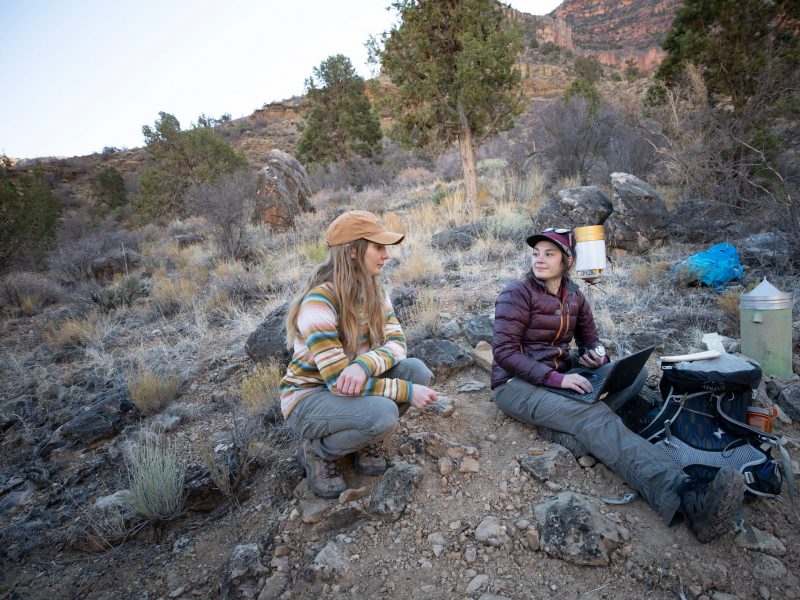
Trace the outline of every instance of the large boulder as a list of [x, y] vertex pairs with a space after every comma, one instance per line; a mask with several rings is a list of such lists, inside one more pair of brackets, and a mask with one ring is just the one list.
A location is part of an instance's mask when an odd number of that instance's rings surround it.
[[414, 347], [412, 355], [423, 361], [438, 377], [445, 378], [458, 371], [471, 365], [473, 361], [469, 353], [450, 340], [442, 339], [426, 339]]
[[290, 155], [277, 149], [272, 149], [267, 158], [267, 164], [258, 172], [258, 188], [257, 193], [261, 203], [263, 220], [271, 225], [276, 226], [288, 227], [292, 225], [296, 216], [303, 212], [314, 211], [309, 201], [310, 191], [307, 173], [302, 165]]
[[486, 229], [485, 223], [471, 223], [464, 226], [443, 230], [433, 235], [431, 239], [431, 246], [441, 251], [452, 250], [467, 250], [473, 246], [479, 236], [483, 234]]
[[669, 235], [669, 217], [665, 201], [659, 193], [648, 184], [632, 175], [624, 173], [612, 173], [611, 178], [614, 191], [613, 200], [614, 211], [605, 223], [605, 227], [609, 246], [637, 253], [642, 253], [663, 242]]
[[583, 186], [574, 188], [566, 188], [558, 191], [556, 197], [548, 199], [536, 217], [536, 221], [543, 226], [556, 226], [573, 228], [583, 226], [604, 224], [612, 213], [613, 209], [612, 202], [602, 190], [595, 186]]
[[120, 246], [122, 247], [110, 249], [102, 255], [92, 259], [90, 267], [92, 275], [95, 279], [105, 281], [110, 281], [118, 274], [126, 274], [135, 269], [141, 264], [141, 255], [134, 250]]
[[288, 304], [284, 304], [267, 315], [263, 322], [251, 333], [246, 342], [245, 349], [248, 356], [256, 362], [263, 363], [273, 358], [283, 365], [287, 364], [292, 356], [286, 346], [286, 333], [285, 322], [288, 311]]
[[368, 509], [370, 513], [383, 516], [393, 521], [398, 520], [405, 512], [408, 505], [412, 502], [416, 487], [423, 474], [423, 469], [416, 465], [398, 461], [385, 472], [373, 495]]
[[727, 214], [726, 207], [717, 201], [705, 199], [689, 199], [679, 205], [671, 215], [669, 229], [671, 239], [692, 243], [706, 244], [719, 242], [730, 237], [735, 231], [737, 227], [737, 220]]

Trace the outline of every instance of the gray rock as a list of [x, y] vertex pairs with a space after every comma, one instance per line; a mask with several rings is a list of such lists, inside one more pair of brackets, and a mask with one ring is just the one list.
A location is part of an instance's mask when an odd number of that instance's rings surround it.
[[447, 457], [456, 460], [460, 460], [465, 456], [477, 456], [477, 449], [473, 447], [463, 445], [445, 438], [437, 433], [423, 432], [409, 435], [409, 440], [417, 452], [427, 453], [430, 457], [437, 458]]
[[245, 345], [245, 351], [250, 358], [256, 362], [265, 362], [272, 358], [284, 365], [288, 364], [291, 355], [286, 347], [286, 336], [285, 321], [288, 310], [288, 303], [271, 312], [248, 338]]
[[777, 401], [779, 405], [790, 418], [794, 420], [800, 420], [800, 383], [796, 383], [786, 387], [778, 394]]
[[735, 245], [741, 252], [742, 261], [747, 263], [765, 266], [786, 265], [791, 257], [791, 246], [778, 234], [774, 232], [763, 232], [750, 235], [736, 241]]
[[202, 235], [196, 234], [179, 234], [172, 237], [177, 243], [179, 248], [183, 248], [192, 245], [204, 243], [205, 239]]
[[418, 300], [418, 294], [414, 288], [403, 286], [398, 286], [391, 289], [390, 298], [398, 320], [403, 323], [407, 320], [410, 309], [412, 309]]
[[437, 233], [432, 236], [431, 241], [432, 247], [441, 250], [467, 250], [472, 247], [477, 239], [485, 230], [485, 225], [481, 223], [473, 223], [461, 227], [446, 229]]
[[458, 371], [471, 365], [473, 361], [469, 353], [451, 341], [440, 339], [426, 339], [415, 347], [412, 354], [423, 361], [438, 377], [445, 378]]
[[760, 580], [779, 580], [787, 575], [787, 571], [786, 567], [781, 560], [772, 556], [764, 555], [755, 559], [753, 566], [753, 575]]
[[735, 537], [734, 542], [739, 546], [751, 550], [759, 551], [772, 556], [782, 556], [786, 555], [787, 551], [783, 543], [776, 537], [770, 533], [754, 527], [750, 527], [756, 539], [751, 540], [745, 532], [741, 532]]
[[727, 207], [719, 201], [704, 199], [689, 199], [680, 204], [670, 216], [669, 230], [671, 239], [700, 244], [715, 243], [723, 239], [728, 239], [736, 232], [738, 221], [732, 217]]
[[446, 396], [439, 396], [439, 398], [432, 404], [427, 407], [426, 412], [443, 417], [449, 417], [455, 412], [455, 405], [452, 399]]
[[477, 381], [467, 381], [458, 387], [457, 390], [458, 392], [467, 393], [481, 391], [487, 388], [487, 386], [485, 383]]
[[466, 321], [463, 328], [470, 346], [476, 346], [481, 340], [491, 344], [493, 334], [493, 328], [494, 322], [493, 318], [487, 315], [482, 315], [472, 318]]
[[268, 154], [265, 166], [258, 172], [258, 197], [262, 203], [260, 207], [263, 220], [273, 226], [290, 227], [297, 216], [303, 212], [313, 212], [314, 208], [309, 202], [310, 192], [307, 173], [301, 163], [290, 155], [278, 149], [273, 149]]
[[508, 597], [494, 594], [486, 593], [485, 593], [480, 596], [478, 600], [510, 600]]
[[502, 546], [509, 539], [504, 529], [501, 525], [497, 517], [491, 515], [484, 518], [475, 530], [475, 540], [489, 546], [498, 547]]
[[334, 541], [330, 541], [316, 556], [310, 568], [314, 580], [318, 582], [333, 582], [346, 583], [350, 577], [350, 561], [339, 546]]
[[96, 258], [91, 261], [90, 270], [95, 279], [109, 281], [117, 274], [126, 274], [138, 267], [141, 263], [141, 255], [137, 252], [129, 248], [119, 247], [115, 247], [107, 252], [102, 256]]
[[622, 545], [629, 536], [628, 530], [601, 514], [599, 501], [590, 497], [572, 492], [560, 492], [555, 498], [534, 507], [534, 515], [539, 524], [541, 548], [549, 555], [575, 564], [586, 565], [607, 565], [610, 561], [610, 553]]
[[299, 508], [302, 520], [305, 524], [314, 524], [320, 522], [323, 518], [325, 513], [330, 510], [332, 506], [328, 501], [320, 499], [315, 499], [311, 500], [301, 500], [299, 503]]
[[384, 473], [373, 495], [368, 509], [369, 513], [386, 516], [391, 520], [397, 520], [401, 517], [412, 500], [416, 486], [423, 474], [421, 467], [400, 461], [396, 463]]
[[267, 580], [258, 597], [257, 600], [277, 600], [288, 586], [289, 578], [286, 573], [275, 571], [271, 577]]
[[489, 581], [489, 577], [484, 574], [479, 574], [472, 578], [472, 580], [467, 584], [466, 592], [468, 595], [472, 595], [476, 593], [485, 589], [488, 585]]
[[559, 445], [553, 447], [540, 455], [525, 455], [519, 459], [520, 466], [537, 480], [542, 482], [561, 477], [570, 469], [575, 467], [575, 461], [573, 457], [567, 449]]
[[255, 596], [254, 587], [261, 576], [269, 571], [261, 562], [261, 554], [258, 544], [253, 543], [236, 546], [229, 560], [226, 573], [221, 586], [221, 597], [228, 599], [251, 598]]
[[459, 337], [461, 334], [461, 328], [457, 321], [452, 318], [444, 323], [440, 326], [437, 333], [441, 338], [448, 339], [453, 339]]
[[542, 225], [572, 227], [603, 224], [612, 213], [613, 209], [612, 203], [604, 192], [596, 186], [583, 186], [574, 188], [567, 188], [559, 190], [555, 198], [548, 199], [536, 217], [536, 221]]
[[621, 173], [612, 173], [611, 176], [614, 193], [613, 203], [614, 211], [605, 224], [609, 246], [640, 253], [648, 250], [665, 240], [669, 235], [669, 217], [664, 199], [648, 184], [632, 175]]
[[336, 505], [332, 512], [326, 514], [324, 519], [314, 527], [314, 531], [320, 534], [339, 531], [349, 531], [365, 520], [370, 517], [359, 502], [352, 501], [344, 505]]
[[100, 497], [95, 500], [94, 509], [101, 512], [118, 511], [124, 520], [130, 520], [135, 518], [137, 514], [132, 502], [132, 491], [125, 489], [116, 492], [110, 495]]

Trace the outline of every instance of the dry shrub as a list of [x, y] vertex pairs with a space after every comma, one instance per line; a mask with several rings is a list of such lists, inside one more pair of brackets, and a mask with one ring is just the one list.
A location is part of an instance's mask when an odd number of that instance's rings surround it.
[[175, 375], [162, 375], [146, 367], [141, 367], [128, 376], [128, 389], [133, 403], [143, 415], [155, 414], [165, 407], [174, 399], [181, 380]]
[[413, 337], [420, 338], [428, 337], [434, 334], [440, 323], [439, 310], [439, 298], [437, 293], [432, 290], [424, 290], [420, 294], [417, 300], [406, 312], [406, 326]]
[[435, 174], [428, 170], [422, 167], [408, 167], [400, 172], [395, 179], [395, 184], [400, 187], [418, 187], [432, 183], [435, 179]]
[[403, 219], [395, 212], [388, 212], [382, 216], [382, 220], [385, 228], [391, 231], [405, 234], [407, 231], [406, 225]]
[[11, 307], [17, 307], [25, 315], [32, 315], [44, 306], [58, 302], [63, 298], [63, 290], [60, 285], [41, 274], [30, 272], [15, 272], [7, 275], [0, 284], [0, 308]]
[[302, 245], [301, 250], [302, 255], [304, 255], [311, 264], [318, 264], [324, 261], [328, 253], [328, 249], [324, 240], [320, 238], [307, 242]]
[[129, 488], [132, 493], [132, 503], [137, 512], [145, 518], [161, 521], [172, 519], [182, 512], [185, 498], [184, 485], [186, 469], [185, 462], [180, 453], [178, 446], [161, 435], [142, 435], [140, 442], [131, 452], [126, 462], [128, 472]]
[[740, 296], [739, 292], [732, 290], [727, 290], [717, 296], [717, 300], [720, 308], [726, 316], [733, 321], [738, 323], [739, 319], [739, 312]]
[[406, 257], [401, 260], [400, 264], [393, 273], [392, 277], [395, 282], [409, 284], [415, 283], [422, 284], [436, 280], [443, 275], [443, 271], [441, 263], [435, 253], [428, 249], [426, 252], [421, 246], [414, 246]]
[[79, 282], [93, 278], [91, 267], [93, 261], [97, 258], [112, 250], [124, 249], [129, 250], [138, 250], [137, 241], [134, 235], [124, 230], [109, 230], [98, 232], [65, 244], [50, 254], [46, 261], [47, 265], [60, 280], [66, 283]]
[[377, 213], [387, 204], [387, 194], [383, 189], [368, 188], [354, 195], [352, 202], [353, 209], [364, 210]]
[[61, 349], [82, 347], [87, 345], [95, 338], [97, 331], [97, 317], [96, 313], [91, 313], [85, 318], [78, 317], [66, 319], [58, 323], [47, 323], [44, 328], [44, 338], [47, 345], [54, 350]]
[[154, 301], [155, 305], [161, 312], [165, 316], [173, 315], [194, 305], [196, 299], [200, 292], [198, 282], [185, 278], [181, 277], [176, 279], [160, 278], [155, 281], [151, 294]]
[[215, 269], [213, 274], [215, 287], [226, 295], [230, 300], [245, 303], [264, 298], [268, 295], [270, 287], [268, 275], [261, 269], [254, 267], [249, 268], [239, 262], [225, 262], [220, 263]]
[[267, 362], [256, 366], [255, 370], [244, 378], [241, 387], [241, 399], [251, 413], [262, 413], [278, 400], [280, 381], [283, 375], [283, 369], [277, 361], [271, 359]]

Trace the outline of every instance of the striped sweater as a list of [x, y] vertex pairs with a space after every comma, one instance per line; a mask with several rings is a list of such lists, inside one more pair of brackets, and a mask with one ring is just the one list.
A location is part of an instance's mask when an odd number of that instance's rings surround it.
[[[340, 374], [350, 363], [343, 349], [337, 328], [338, 316], [331, 284], [325, 283], [308, 292], [302, 301], [297, 319], [297, 334], [294, 344], [294, 354], [280, 385], [281, 409], [285, 419], [302, 399], [325, 388], [332, 392]], [[382, 347], [370, 348], [366, 321], [360, 330], [358, 354], [353, 362], [360, 365], [368, 375], [361, 395], [385, 396], [399, 403], [409, 402], [413, 394], [413, 387], [411, 381], [378, 377], [406, 357], [406, 339], [387, 296], [387, 317], [384, 329], [386, 341]]]

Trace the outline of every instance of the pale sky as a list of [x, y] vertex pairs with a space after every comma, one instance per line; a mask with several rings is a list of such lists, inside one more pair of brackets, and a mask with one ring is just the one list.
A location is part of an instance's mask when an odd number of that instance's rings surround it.
[[[374, 75], [364, 45], [369, 36], [384, 32], [394, 20], [394, 12], [385, 10], [390, 0], [229, 0], [225, 3], [201, 0], [0, 0], [0, 154], [18, 158], [83, 155], [101, 151], [106, 146], [134, 148], [143, 145], [142, 125], [154, 123], [160, 110], [175, 115], [186, 129], [202, 113], [215, 118], [227, 112], [236, 118], [248, 115], [263, 104], [304, 94], [304, 81], [323, 60], [334, 54], [345, 54], [364, 78]], [[548, 14], [562, 2], [558, 0], [514, 0], [509, 3], [518, 10], [533, 14]]]

